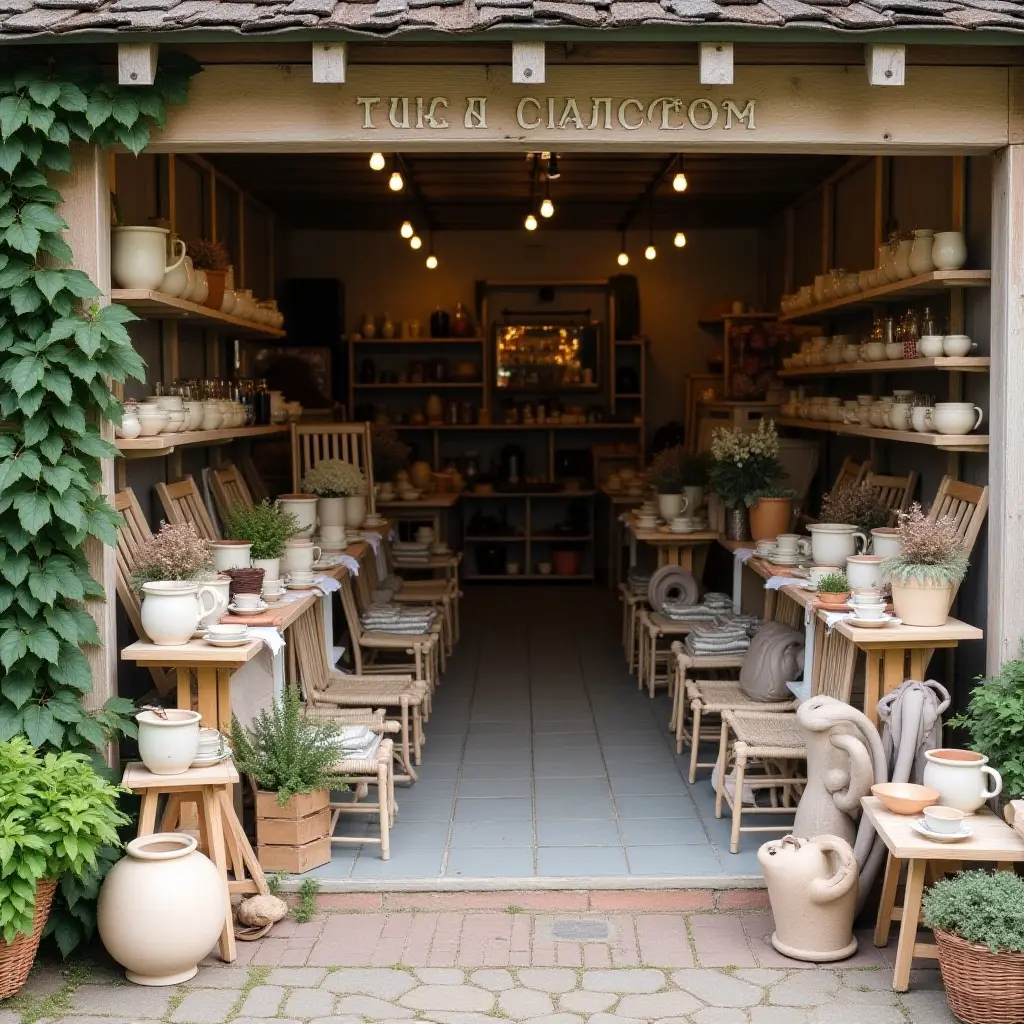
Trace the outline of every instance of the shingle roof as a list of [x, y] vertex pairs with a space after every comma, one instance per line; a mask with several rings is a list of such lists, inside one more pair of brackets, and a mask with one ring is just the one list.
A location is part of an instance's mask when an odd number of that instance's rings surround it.
[[1024, 0], [0, 0], [0, 40], [82, 33], [158, 33], [217, 30], [250, 36], [311, 29], [342, 30], [382, 38], [416, 30], [455, 35], [502, 28], [626, 29], [641, 26], [751, 26], [769, 28], [812, 28], [844, 32], [911, 28], [946, 29], [958, 31], [983, 29], [1024, 31]]

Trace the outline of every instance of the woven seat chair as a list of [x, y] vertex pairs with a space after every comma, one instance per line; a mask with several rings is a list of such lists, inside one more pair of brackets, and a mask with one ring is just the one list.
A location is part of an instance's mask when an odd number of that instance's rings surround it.
[[641, 610], [648, 607], [646, 594], [640, 595], [634, 593], [627, 582], [621, 582], [619, 586], [620, 600], [623, 606], [622, 625], [622, 641], [630, 674], [632, 673], [639, 660], [638, 644], [640, 635], [637, 627], [639, 614]]
[[[463, 594], [459, 586], [458, 569], [462, 559], [461, 552], [431, 559], [423, 568], [434, 571], [442, 571], [444, 576], [427, 579], [409, 579], [403, 576], [400, 569], [395, 566], [393, 550], [388, 537], [382, 537], [384, 558], [390, 577], [401, 580], [401, 587], [393, 592], [393, 600], [399, 603], [436, 604], [445, 612], [448, 628], [448, 654], [459, 640], [461, 631], [460, 614], [460, 604]], [[372, 589], [378, 589], [387, 582], [380, 579], [375, 559], [369, 559], [368, 576]]]
[[429, 703], [429, 693], [425, 683], [416, 681], [407, 675], [383, 676], [362, 676], [345, 674], [329, 667], [325, 651], [323, 618], [318, 608], [313, 607], [297, 619], [288, 630], [295, 655], [298, 681], [308, 710], [315, 710], [320, 717], [331, 717], [334, 712], [340, 720], [344, 720], [348, 709], [370, 707], [397, 709], [399, 732], [395, 753], [403, 773], [395, 778], [400, 781], [418, 781], [414, 766], [422, 763], [423, 723]]
[[240, 470], [235, 465], [211, 469], [209, 484], [216, 509], [222, 523], [226, 523], [235, 507], [239, 505], [252, 508], [254, 504], [253, 498]]
[[195, 480], [192, 476], [188, 476], [172, 484], [160, 482], [155, 485], [155, 489], [168, 521], [175, 524], [191, 523], [200, 537], [212, 541], [220, 539]]
[[[326, 713], [318, 709], [308, 709], [307, 714], [315, 718], [329, 718], [347, 725], [366, 725], [383, 737], [375, 753], [367, 759], [351, 757], [338, 759], [330, 767], [331, 774], [352, 789], [354, 798], [350, 801], [330, 801], [331, 815], [331, 845], [375, 843], [380, 844], [381, 860], [390, 860], [390, 830], [394, 827], [397, 810], [395, 797], [393, 764], [394, 760], [393, 742], [386, 734], [398, 732], [398, 723], [387, 721], [383, 710], [357, 709], [341, 712], [335, 709]], [[338, 823], [342, 816], [377, 815], [379, 823], [379, 837], [335, 835]], [[365, 798], [371, 785], [377, 786], [377, 800], [368, 802]]]
[[[738, 853], [741, 832], [785, 832], [789, 826], [742, 826], [744, 787], [771, 790], [771, 808], [753, 807], [748, 813], [776, 815], [794, 813], [795, 802], [806, 779], [798, 772], [798, 766], [806, 757], [806, 746], [795, 713], [743, 710], [726, 710], [721, 713], [721, 729], [717, 771], [716, 818], [722, 817], [724, 803], [728, 803], [732, 816], [730, 851]], [[812, 671], [812, 694], [831, 696], [846, 703], [850, 701], [857, 656], [857, 646], [837, 630], [828, 630], [820, 619], [815, 622], [814, 665]], [[764, 774], [747, 776], [747, 767], [752, 760], [762, 763]], [[729, 794], [726, 782], [729, 764], [733, 765], [733, 794]]]
[[637, 639], [638, 654], [637, 665], [637, 689], [642, 690], [646, 687], [649, 697], [653, 699], [659, 686], [668, 686], [671, 693], [674, 676], [674, 657], [670, 647], [659, 646], [659, 642], [667, 638], [686, 636], [691, 632], [694, 622], [678, 622], [648, 607], [641, 607], [638, 612]]

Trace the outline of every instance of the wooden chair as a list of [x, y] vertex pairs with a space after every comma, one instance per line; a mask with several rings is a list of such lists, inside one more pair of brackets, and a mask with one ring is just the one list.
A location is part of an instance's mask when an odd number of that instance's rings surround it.
[[871, 470], [871, 463], [867, 460], [859, 463], [848, 455], [842, 463], [830, 493], [835, 494], [844, 489], [859, 485]]
[[918, 474], [915, 470], [904, 476], [890, 476], [869, 472], [864, 478], [863, 482], [865, 486], [876, 492], [885, 503], [894, 519], [896, 511], [906, 511], [910, 504], [917, 484]]
[[965, 551], [970, 554], [980, 534], [989, 505], [989, 488], [972, 485], [957, 480], [950, 476], [944, 476], [941, 482], [929, 512], [929, 518], [934, 521], [943, 516], [949, 516], [955, 523]]
[[[114, 509], [120, 514], [122, 522], [118, 532], [118, 540], [116, 556], [117, 573], [116, 586], [118, 596], [132, 626], [140, 639], [148, 639], [141, 622], [141, 598], [132, 585], [131, 578], [138, 565], [139, 555], [152, 538], [152, 533], [133, 491], [129, 488], [114, 494]], [[176, 676], [174, 671], [151, 667], [150, 671], [158, 693], [164, 695], [176, 687]]]
[[[380, 579], [375, 558], [368, 559], [369, 569], [367, 576], [374, 590], [398, 582], [393, 599], [399, 603], [440, 604], [448, 616], [448, 653], [461, 637], [460, 603], [463, 593], [459, 587], [458, 570], [463, 555], [458, 552], [433, 557], [424, 565], [416, 568], [442, 575], [424, 579], [410, 579], [402, 574], [401, 567], [396, 565], [390, 539], [386, 536], [382, 536], [384, 560], [388, 570], [388, 577], [384, 581]], [[406, 567], [405, 572], [413, 571]]]
[[241, 459], [241, 468], [246, 485], [254, 502], [258, 502], [270, 497], [270, 493], [260, 474], [252, 456]]
[[320, 462], [329, 459], [340, 459], [351, 463], [361, 470], [366, 480], [368, 507], [371, 514], [376, 512], [372, 458], [372, 443], [371, 424], [367, 422], [351, 423], [292, 423], [291, 428], [291, 442], [293, 490], [298, 493], [301, 489], [301, 482], [306, 472]]
[[319, 717], [336, 717], [344, 721], [344, 709], [375, 707], [398, 708], [401, 747], [395, 752], [405, 773], [395, 778], [404, 781], [416, 781], [418, 777], [413, 766], [421, 764], [424, 713], [429, 705], [429, 693], [425, 683], [417, 682], [407, 675], [383, 676], [362, 676], [346, 674], [330, 668], [326, 655], [323, 619], [320, 609], [314, 606], [296, 620], [289, 629], [289, 638], [295, 652], [298, 680], [308, 711], [315, 711]]
[[176, 524], [191, 523], [200, 537], [211, 541], [220, 539], [211, 519], [201, 494], [192, 475], [171, 484], [161, 482], [156, 484], [155, 488], [168, 521]]
[[226, 523], [233, 509], [239, 505], [251, 508], [254, 504], [253, 499], [240, 470], [236, 466], [231, 465], [221, 468], [212, 468], [210, 475], [210, 486], [216, 509], [222, 523]]

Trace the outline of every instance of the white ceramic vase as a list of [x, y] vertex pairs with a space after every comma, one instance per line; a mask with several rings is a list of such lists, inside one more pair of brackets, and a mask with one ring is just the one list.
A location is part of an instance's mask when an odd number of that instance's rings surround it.
[[143, 986], [177, 985], [196, 976], [198, 963], [210, 952], [221, 934], [229, 907], [226, 885], [212, 862], [198, 851], [195, 838], [178, 832], [153, 834], [130, 841], [124, 858], [115, 865], [102, 884], [97, 907], [97, 926], [102, 942], [112, 957], [125, 968], [128, 980]]
[[201, 715], [197, 712], [180, 709], [167, 709], [162, 714], [149, 710], [140, 712], [136, 717], [138, 728], [138, 742], [140, 757], [147, 769], [154, 774], [164, 776], [183, 774], [188, 769], [198, 752]]
[[169, 266], [167, 262], [167, 245], [168, 229], [156, 227], [129, 226], [113, 228], [111, 242], [111, 274], [119, 288], [157, 290], [169, 271], [180, 265], [185, 257], [185, 244], [179, 240], [175, 240], [175, 247], [180, 246], [180, 256]]
[[239, 540], [222, 540], [211, 542], [211, 546], [214, 569], [219, 572], [223, 572], [227, 570], [249, 568], [251, 563], [251, 542]]
[[910, 257], [913, 245], [913, 239], [901, 239], [893, 258], [893, 264], [897, 280], [902, 280], [909, 279], [913, 274], [910, 264]]
[[852, 589], [881, 589], [883, 581], [881, 568], [884, 558], [878, 554], [872, 555], [862, 555], [848, 556], [846, 563], [846, 574]]
[[186, 644], [199, 626], [200, 619], [211, 614], [219, 607], [221, 615], [226, 607], [220, 594], [208, 585], [185, 581], [162, 581], [144, 583], [141, 616], [141, 624], [146, 634], [153, 643], [162, 646], [172, 646]]
[[344, 500], [345, 505], [344, 509], [345, 523], [346, 528], [356, 530], [362, 527], [367, 514], [367, 500], [365, 495], [347, 496]]
[[162, 293], [171, 297], [185, 298], [190, 292], [194, 286], [195, 280], [195, 273], [191, 258], [187, 256], [177, 262], [166, 272], [158, 290]]
[[[923, 784], [938, 791], [940, 805], [956, 808], [971, 815], [989, 799], [999, 794], [1002, 789], [1002, 778], [996, 770], [988, 766], [988, 758], [980, 753], [958, 749], [943, 748], [925, 751], [926, 764], [923, 775]], [[992, 789], [986, 787], [986, 775], [992, 779]]]
[[873, 553], [884, 558], [894, 557], [899, 554], [900, 548], [898, 532], [895, 528], [883, 527], [871, 530], [871, 543]]
[[936, 270], [959, 270], [965, 265], [967, 258], [967, 252], [964, 234], [958, 231], [937, 232], [934, 236], [932, 252], [933, 263]]
[[264, 580], [276, 580], [280, 579], [281, 565], [282, 559], [278, 557], [267, 559], [252, 559], [252, 568], [264, 568]]
[[317, 511], [319, 499], [315, 495], [295, 494], [282, 494], [278, 499], [278, 504], [282, 511], [290, 513], [296, 517], [301, 527], [296, 537], [303, 538], [311, 538], [314, 532], [317, 522]]
[[322, 533], [326, 529], [330, 535], [336, 537], [339, 529], [343, 534], [346, 526], [346, 498], [340, 497], [333, 497], [329, 498], [319, 497], [317, 503], [317, 513]]
[[865, 549], [867, 544], [866, 535], [856, 530], [856, 526], [845, 524], [811, 524], [807, 527], [811, 535], [811, 548], [813, 561], [820, 565], [845, 565], [847, 558]]
[[917, 276], [931, 272], [934, 268], [932, 253], [934, 241], [934, 232], [929, 229], [918, 229], [913, 232], [913, 241], [909, 259], [909, 266], [913, 275]]

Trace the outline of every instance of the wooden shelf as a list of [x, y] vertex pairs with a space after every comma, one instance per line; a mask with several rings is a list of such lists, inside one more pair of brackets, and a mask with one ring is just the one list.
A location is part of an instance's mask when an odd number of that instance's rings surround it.
[[355, 390], [400, 390], [404, 389], [429, 390], [460, 388], [480, 389], [485, 385], [480, 381], [467, 382], [463, 381], [448, 381], [446, 382], [415, 382], [373, 383], [367, 384], [355, 383], [353, 386]]
[[463, 536], [463, 543], [525, 543], [527, 538], [524, 534], [520, 536]]
[[396, 430], [401, 431], [415, 430], [420, 431], [436, 430], [459, 431], [485, 431], [489, 430], [500, 431], [543, 430], [642, 430], [642, 424], [622, 422], [623, 423], [605, 422], [599, 423], [565, 424], [480, 424], [469, 425], [429, 424], [416, 425], [404, 424], [388, 424]]
[[535, 534], [530, 537], [531, 542], [558, 543], [588, 543], [593, 541], [595, 537], [591, 534], [585, 535], [549, 535]]
[[425, 337], [409, 338], [362, 338], [356, 339], [350, 337], [346, 339], [355, 345], [367, 344], [378, 345], [397, 345], [478, 344], [487, 341], [482, 337], [476, 336], [472, 337], [458, 337], [436, 338]]
[[132, 458], [157, 457], [170, 454], [176, 447], [210, 445], [288, 433], [290, 427], [286, 424], [249, 427], [237, 427], [203, 431], [193, 431], [161, 434], [133, 439], [116, 439], [114, 443], [121, 451], [125, 457]]
[[593, 573], [581, 573], [569, 576], [554, 574], [528, 573], [526, 574], [466, 574], [461, 577], [463, 581], [513, 581], [517, 580], [534, 581], [548, 581], [552, 580], [565, 581], [576, 581], [591, 582], [595, 579]]
[[991, 270], [960, 270], [956, 271], [935, 271], [861, 292], [851, 296], [835, 300], [778, 317], [780, 322], [795, 322], [812, 319], [828, 313], [858, 310], [868, 306], [903, 299], [910, 299], [946, 293], [950, 288], [979, 287], [989, 287], [991, 279]]
[[834, 433], [847, 436], [856, 436], [930, 446], [944, 451], [963, 451], [978, 452], [987, 450], [989, 443], [988, 435], [981, 434], [959, 435], [947, 435], [935, 433], [922, 433], [915, 431], [900, 431], [882, 428], [799, 419], [777, 418], [775, 422], [779, 426]]
[[782, 378], [796, 378], [901, 371], [932, 370], [959, 372], [989, 372], [991, 360], [987, 357], [943, 357], [855, 362], [784, 370], [779, 371], [778, 376]]
[[219, 328], [234, 329], [242, 333], [279, 338], [287, 334], [284, 330], [258, 324], [205, 307], [186, 300], [176, 298], [154, 291], [142, 289], [111, 289], [111, 301], [127, 307], [144, 319], [163, 319], [193, 321], [201, 325]]
[[556, 491], [504, 491], [496, 490], [492, 493], [482, 494], [472, 491], [466, 491], [462, 493], [462, 498], [489, 499], [501, 499], [524, 498], [538, 499], [549, 498], [557, 499], [574, 498], [582, 498], [594, 496], [597, 492], [589, 489], [569, 490], [563, 490]]

